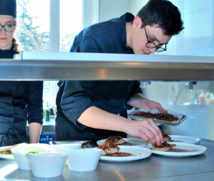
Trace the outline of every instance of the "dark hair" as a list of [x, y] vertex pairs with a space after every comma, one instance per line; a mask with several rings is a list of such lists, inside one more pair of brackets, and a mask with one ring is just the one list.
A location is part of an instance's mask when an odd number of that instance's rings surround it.
[[[16, 38], [13, 37], [12, 42], [13, 50], [15, 54], [20, 54], [20, 51], [18, 47], [19, 45], [18, 44], [18, 40], [17, 42]], [[16, 27], [17, 22], [16, 18], [14, 18], [15, 25]]]
[[18, 48], [18, 44], [16, 39], [13, 37], [12, 42], [13, 50], [15, 54], [20, 54], [20, 52]]
[[141, 27], [143, 27], [146, 25], [152, 26], [156, 24], [156, 25], [163, 30], [164, 35], [168, 35], [170, 36], [175, 35], [177, 34], [184, 29], [183, 25], [183, 21], [181, 20], [181, 16], [180, 12], [177, 7], [173, 5], [170, 1], [166, 0], [149, 0], [148, 2], [137, 14], [143, 21], [145, 24]]

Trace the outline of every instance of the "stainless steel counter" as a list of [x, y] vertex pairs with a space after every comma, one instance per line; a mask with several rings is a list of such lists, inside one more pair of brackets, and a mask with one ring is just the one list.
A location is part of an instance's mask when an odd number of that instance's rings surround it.
[[[47, 181], [65, 181], [69, 180], [76, 181], [117, 181], [140, 181], [144, 180], [151, 181], [153, 180], [158, 181], [177, 181], [181, 180], [208, 181], [214, 180], [214, 141], [202, 140], [203, 141], [199, 144], [207, 147], [207, 151], [203, 155], [191, 157], [183, 157], [177, 158], [154, 155], [147, 159], [129, 162], [114, 162], [100, 161], [96, 170], [91, 172], [78, 172], [70, 171], [66, 165], [62, 176], [54, 178], [48, 179], [44, 179]], [[44, 180], [40, 178], [34, 177], [30, 171], [24, 171], [17, 169], [16, 163], [12, 160], [8, 160], [0, 159], [0, 180], [30, 180], [37, 181]]]

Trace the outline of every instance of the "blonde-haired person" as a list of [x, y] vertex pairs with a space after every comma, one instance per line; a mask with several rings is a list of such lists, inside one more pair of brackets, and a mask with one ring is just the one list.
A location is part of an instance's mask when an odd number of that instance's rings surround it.
[[[0, 81], [0, 146], [12, 145], [23, 142], [38, 143], [41, 131], [41, 127], [43, 118], [42, 93], [43, 89], [43, 82], [39, 81], [35, 82], [11, 81]], [[14, 33], [16, 29], [16, 0], [0, 0], [0, 59], [12, 59], [15, 54], [19, 54], [18, 45], [17, 41], [14, 37]], [[28, 139], [27, 126], [27, 120], [29, 125], [29, 137]]]

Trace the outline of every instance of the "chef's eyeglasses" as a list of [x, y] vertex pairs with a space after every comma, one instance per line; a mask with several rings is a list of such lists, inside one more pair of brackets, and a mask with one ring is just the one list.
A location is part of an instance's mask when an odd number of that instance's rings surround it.
[[151, 41], [149, 40], [148, 35], [146, 31], [145, 25], [146, 26], [144, 22], [143, 21], [142, 19], [143, 25], [144, 23], [144, 28], [147, 40], [146, 47], [150, 49], [156, 48], [156, 52], [161, 52], [166, 51], [166, 44], [160, 45], [162, 46], [157, 45]]
[[9, 24], [5, 25], [0, 25], [0, 32], [3, 28], [8, 32], [13, 32], [15, 28], [15, 24]]

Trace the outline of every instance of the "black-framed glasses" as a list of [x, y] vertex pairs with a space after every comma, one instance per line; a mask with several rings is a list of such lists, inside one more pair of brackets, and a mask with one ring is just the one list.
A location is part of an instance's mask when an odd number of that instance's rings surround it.
[[13, 32], [15, 28], [15, 24], [9, 24], [5, 25], [0, 25], [0, 32], [2, 29], [3, 28], [8, 32]]
[[166, 44], [160, 45], [162, 46], [157, 45], [151, 41], [149, 40], [147, 32], [145, 26], [146, 26], [144, 22], [143, 21], [142, 19], [143, 25], [144, 23], [144, 28], [147, 40], [146, 47], [150, 49], [156, 48], [155, 52], [156, 51], [157, 52], [161, 52], [166, 51], [167, 47], [166, 48]]

